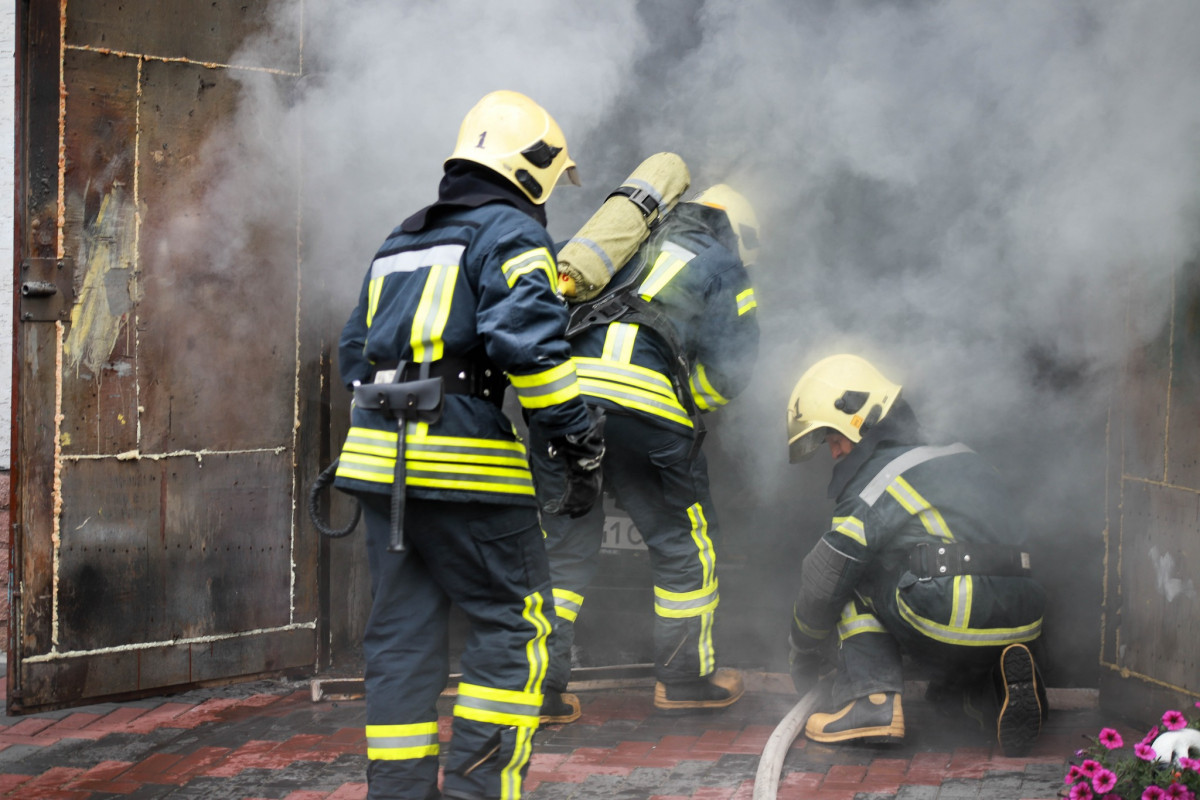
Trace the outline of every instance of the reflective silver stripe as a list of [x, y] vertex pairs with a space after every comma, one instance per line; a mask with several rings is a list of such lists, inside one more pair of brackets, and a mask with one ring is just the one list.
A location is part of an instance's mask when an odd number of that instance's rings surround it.
[[1041, 634], [1042, 618], [1026, 625], [1012, 628], [959, 628], [938, 623], [920, 616], [900, 598], [898, 590], [896, 591], [899, 615], [912, 627], [929, 638], [948, 643], [971, 646], [986, 646], [1031, 641]]
[[656, 597], [655, 605], [664, 611], [683, 612], [701, 609], [710, 604], [719, 596], [716, 584], [715, 583], [706, 594], [686, 600], [677, 600], [665, 599], [660, 595]]
[[647, 300], [651, 299], [668, 284], [683, 267], [695, 256], [693, 252], [667, 241], [661, 249], [661, 253], [649, 275], [640, 286], [638, 290], [640, 296]]
[[633, 391], [623, 391], [615, 385], [585, 379], [581, 381], [581, 391], [587, 395], [603, 399], [608, 399], [621, 405], [663, 417], [689, 428], [693, 427], [692, 420], [682, 412], [682, 407], [677, 404], [673, 405], [656, 400], [649, 393], [637, 393]]
[[373, 749], [391, 749], [421, 747], [433, 746], [439, 743], [438, 733], [435, 731], [431, 733], [402, 736], [367, 736], [367, 747]]
[[865, 547], [867, 546], [864, 524], [858, 518], [851, 516], [836, 520], [832, 531], [843, 535]]
[[[446, 444], [432, 444], [422, 440], [409, 440], [406, 449], [407, 460], [421, 460], [438, 461], [442, 460], [463, 461], [471, 463], [485, 463], [523, 467], [527, 465], [525, 450], [519, 445], [515, 448], [493, 448]], [[438, 456], [453, 456], [453, 459], [436, 458]], [[394, 447], [391, 455], [395, 455]]]
[[493, 699], [488, 699], [471, 695], [465, 695], [460, 692], [456, 705], [464, 709], [474, 709], [480, 711], [509, 716], [516, 716], [523, 717], [538, 716], [540, 712], [540, 704], [513, 702], [509, 702]]
[[578, 381], [575, 371], [571, 370], [559, 378], [543, 384], [531, 386], [525, 385], [520, 385], [515, 382], [512, 384], [523, 405], [529, 401], [554, 394], [568, 389]]
[[844, 640], [854, 635], [862, 633], [886, 633], [886, 630], [876, 617], [869, 615], [855, 615], [854, 617], [838, 622], [837, 629], [840, 640]]
[[374, 279], [395, 273], [415, 271], [420, 268], [437, 264], [459, 265], [466, 246], [459, 244], [441, 244], [426, 249], [405, 251], [376, 259], [371, 266], [371, 278]]
[[592, 251], [602, 262], [610, 278], [617, 272], [608, 253], [593, 240], [581, 237], [573, 237], [568, 241], [567, 245], [574, 244], [583, 246]]
[[884, 467], [868, 484], [862, 491], [859, 496], [868, 506], [872, 506], [894, 480], [910, 468], [934, 459], [956, 454], [974, 452], [962, 442], [943, 447], [924, 446], [915, 448], [899, 456]]
[[531, 479], [526, 471], [508, 470], [502, 472], [503, 468], [490, 469], [485, 472], [478, 472], [450, 465], [432, 466], [425, 462], [407, 463], [410, 480], [425, 480], [441, 478], [454, 481], [495, 483], [519, 486], [531, 486]]
[[646, 391], [655, 393], [674, 400], [678, 400], [668, 379], [660, 374], [645, 368], [641, 371], [630, 369], [619, 363], [608, 361], [586, 359], [576, 359], [576, 368], [580, 377], [621, 382]]

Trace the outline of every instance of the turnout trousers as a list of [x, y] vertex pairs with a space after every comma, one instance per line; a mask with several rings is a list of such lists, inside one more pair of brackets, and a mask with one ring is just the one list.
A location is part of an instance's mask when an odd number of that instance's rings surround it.
[[[699, 451], [693, 457], [691, 431], [665, 429], [636, 416], [606, 409], [605, 437], [606, 449], [602, 470], [605, 489], [630, 516], [648, 548], [654, 583], [654, 657], [656, 678], [664, 683], [687, 681], [713, 673], [716, 665], [713, 631], [714, 614], [719, 601], [714, 540], [718, 528], [711, 504], [705, 458]], [[605, 520], [601, 502], [580, 519], [542, 515], [555, 601], [554, 629], [550, 641], [551, 662], [545, 688], [564, 691], [570, 676], [574, 625], [598, 566], [596, 558], [603, 542]], [[539, 498], [544, 501], [561, 492], [562, 467], [548, 456], [546, 444], [534, 434], [530, 450], [535, 463], [534, 476], [540, 476]]]
[[447, 683], [450, 666], [448, 624], [451, 603], [460, 607], [471, 627], [461, 657], [461, 679], [453, 711], [452, 732], [445, 761], [444, 797], [472, 800], [519, 798], [542, 700], [542, 685], [548, 661], [546, 645], [552, 608], [548, 567], [535, 508], [523, 506], [407, 499], [404, 552], [388, 553], [390, 500], [386, 494], [357, 494], [362, 504], [373, 602], [363, 638], [367, 715], [368, 799], [438, 799], [439, 752], [437, 699]]

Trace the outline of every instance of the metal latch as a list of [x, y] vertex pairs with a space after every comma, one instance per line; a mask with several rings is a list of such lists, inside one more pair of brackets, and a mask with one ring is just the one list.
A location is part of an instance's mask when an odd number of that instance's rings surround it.
[[67, 319], [75, 300], [73, 262], [67, 258], [29, 258], [22, 261], [19, 279], [20, 301], [19, 319], [23, 322], [50, 322]]

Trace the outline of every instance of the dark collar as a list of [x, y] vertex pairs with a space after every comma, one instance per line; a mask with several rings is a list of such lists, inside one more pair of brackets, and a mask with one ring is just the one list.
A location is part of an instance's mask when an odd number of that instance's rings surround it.
[[865, 433], [861, 441], [852, 448], [851, 452], [834, 465], [827, 496], [832, 499], [837, 499], [878, 448], [885, 444], [919, 444], [919, 425], [911, 408], [901, 397], [897, 397], [886, 417]]
[[455, 159], [447, 162], [444, 175], [439, 186], [439, 196], [436, 202], [420, 210], [401, 223], [401, 229], [409, 233], [418, 232], [443, 213], [456, 208], [476, 208], [491, 202], [502, 202], [521, 210], [545, 227], [546, 217], [544, 208], [530, 201], [514, 187], [493, 171], [472, 162]]

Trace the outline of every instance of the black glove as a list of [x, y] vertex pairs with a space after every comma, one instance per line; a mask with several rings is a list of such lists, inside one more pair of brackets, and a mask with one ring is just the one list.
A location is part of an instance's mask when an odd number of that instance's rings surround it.
[[603, 438], [604, 414], [600, 408], [589, 407], [590, 427], [582, 433], [555, 438], [550, 441], [548, 450], [551, 457], [561, 459], [565, 465], [564, 488], [562, 496], [543, 505], [543, 512], [553, 515], [565, 514], [575, 519], [588, 513], [600, 496], [602, 487], [602, 475], [601, 464], [605, 450]]
[[824, 673], [825, 660], [820, 648], [798, 648], [793, 639], [789, 637], [790, 652], [789, 657], [789, 667], [794, 687], [799, 695], [804, 696], [815, 687]]

